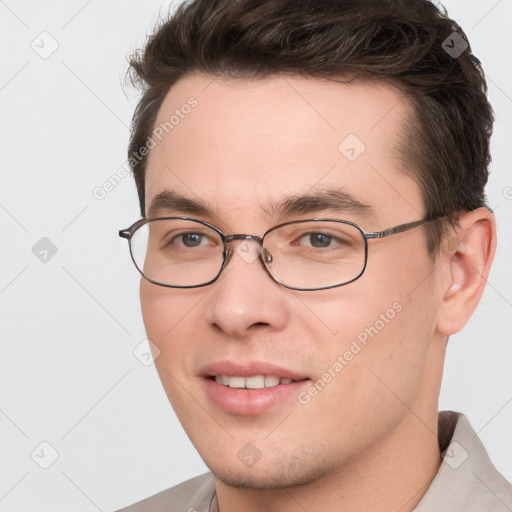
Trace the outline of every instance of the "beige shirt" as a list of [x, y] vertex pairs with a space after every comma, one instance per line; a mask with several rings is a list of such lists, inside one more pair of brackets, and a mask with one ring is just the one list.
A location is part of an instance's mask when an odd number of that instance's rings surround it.
[[[512, 486], [493, 466], [481, 442], [463, 414], [447, 411], [439, 414], [439, 444], [443, 454], [443, 461], [436, 476], [414, 512], [512, 512]], [[121, 510], [117, 512], [218, 512], [215, 490], [216, 486], [215, 478], [210, 472], [192, 479]]]

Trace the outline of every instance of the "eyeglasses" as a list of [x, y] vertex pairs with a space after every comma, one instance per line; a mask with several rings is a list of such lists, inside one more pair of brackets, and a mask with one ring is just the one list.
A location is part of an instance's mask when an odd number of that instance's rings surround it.
[[[210, 285], [218, 279], [234, 252], [232, 241], [244, 240], [236, 247], [236, 252], [249, 263], [258, 259], [274, 281], [287, 288], [303, 291], [322, 290], [341, 286], [353, 282], [364, 273], [367, 263], [369, 239], [380, 238], [399, 233], [436, 221], [445, 216], [432, 218], [404, 224], [378, 232], [366, 232], [358, 225], [349, 221], [328, 219], [296, 220], [277, 225], [266, 231], [262, 237], [242, 234], [226, 235], [218, 228], [206, 222], [186, 217], [171, 217], [152, 219], [140, 219], [129, 228], [119, 231], [119, 236], [128, 239], [131, 257], [137, 269], [145, 279], [157, 285], [175, 288], [194, 288]], [[255, 242], [252, 246], [247, 242]]]

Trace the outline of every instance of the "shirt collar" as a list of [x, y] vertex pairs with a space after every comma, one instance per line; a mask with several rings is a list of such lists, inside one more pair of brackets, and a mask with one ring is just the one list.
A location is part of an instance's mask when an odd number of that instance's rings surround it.
[[450, 411], [440, 412], [439, 419], [439, 442], [443, 460], [438, 472], [422, 499], [413, 512], [445, 512], [462, 511], [473, 512], [485, 510], [512, 510], [512, 488], [502, 475], [497, 471], [490, 460], [484, 447], [467, 419], [463, 414]]

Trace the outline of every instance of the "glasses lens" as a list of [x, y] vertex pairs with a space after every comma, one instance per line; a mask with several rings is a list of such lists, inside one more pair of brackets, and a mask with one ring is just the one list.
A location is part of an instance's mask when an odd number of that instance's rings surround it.
[[266, 258], [266, 266], [274, 278], [280, 283], [293, 288], [310, 289], [326, 288], [347, 283], [358, 277], [363, 272], [365, 264], [365, 240], [360, 230], [353, 225], [337, 221], [301, 221], [282, 226], [268, 233], [264, 241], [264, 247], [271, 257]]
[[152, 221], [141, 226], [133, 235], [130, 242], [132, 256], [139, 271], [149, 280], [161, 284], [179, 287], [198, 286], [207, 283], [215, 278], [221, 269], [223, 262], [223, 242], [220, 236], [216, 231], [197, 221], [178, 219], [164, 219]]

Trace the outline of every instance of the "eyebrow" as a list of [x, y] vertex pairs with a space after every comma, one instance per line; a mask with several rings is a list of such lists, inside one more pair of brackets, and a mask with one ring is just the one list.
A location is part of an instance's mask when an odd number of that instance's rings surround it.
[[269, 212], [271, 215], [279, 217], [289, 217], [301, 214], [315, 214], [326, 211], [343, 214], [347, 212], [366, 219], [375, 218], [376, 214], [373, 208], [347, 191], [341, 188], [333, 188], [314, 193], [300, 194], [288, 197], [274, 205], [270, 205]]
[[[322, 212], [328, 212], [344, 214], [349, 213], [366, 219], [375, 218], [376, 214], [373, 208], [342, 188], [332, 188], [318, 192], [293, 195], [285, 198], [277, 203], [271, 203], [262, 210], [272, 217], [287, 218], [297, 215], [313, 215]], [[189, 215], [219, 216], [207, 203], [197, 199], [190, 198], [169, 190], [164, 190], [156, 195], [152, 200], [148, 210], [148, 218], [156, 218], [161, 215], [169, 213], [177, 213]]]
[[211, 210], [207, 204], [199, 200], [188, 198], [173, 191], [165, 190], [156, 195], [152, 200], [147, 212], [147, 218], [157, 218], [159, 215], [170, 212], [178, 212], [191, 215], [206, 215], [211, 214]]

